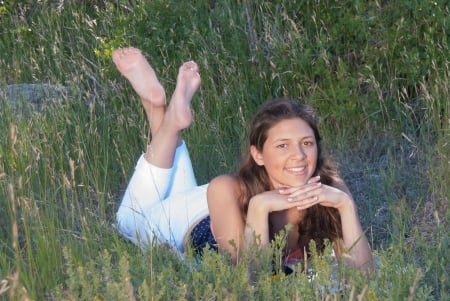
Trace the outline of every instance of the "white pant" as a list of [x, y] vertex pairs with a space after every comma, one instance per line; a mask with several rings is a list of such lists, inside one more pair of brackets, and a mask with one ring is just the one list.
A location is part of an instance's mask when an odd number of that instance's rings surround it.
[[184, 142], [176, 150], [173, 167], [169, 169], [159, 168], [146, 161], [143, 155], [139, 158], [136, 166], [116, 215], [119, 232], [134, 243], [142, 248], [155, 241], [159, 243], [168, 243], [182, 252], [186, 234], [191, 227], [209, 214], [207, 205], [206, 194], [207, 185], [197, 186], [189, 154]]

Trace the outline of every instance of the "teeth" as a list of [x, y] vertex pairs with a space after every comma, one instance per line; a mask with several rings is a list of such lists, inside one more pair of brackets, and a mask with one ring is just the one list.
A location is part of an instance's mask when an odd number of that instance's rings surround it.
[[287, 170], [294, 172], [300, 172], [304, 170], [306, 168], [304, 167], [298, 167], [294, 168], [290, 168]]

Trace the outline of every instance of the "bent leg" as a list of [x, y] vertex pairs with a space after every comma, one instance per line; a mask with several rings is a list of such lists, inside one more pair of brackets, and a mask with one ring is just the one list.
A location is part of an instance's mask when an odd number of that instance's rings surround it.
[[[146, 152], [139, 160], [117, 213], [119, 231], [125, 236], [137, 244], [141, 240], [147, 241], [159, 227], [159, 223], [166, 224], [165, 229], [171, 229], [172, 219], [182, 223], [183, 218], [168, 218], [162, 219], [165, 214], [155, 214], [162, 205], [165, 213], [169, 209], [169, 216], [172, 216], [171, 202], [161, 202], [169, 195], [196, 186], [196, 182], [187, 149], [180, 137], [181, 130], [189, 126], [192, 121], [192, 114], [190, 110], [190, 102], [194, 93], [198, 89], [200, 82], [197, 65], [193, 62], [187, 62], [180, 67], [179, 74], [177, 78], [177, 85], [170, 104], [157, 131], [153, 134], [153, 138]], [[159, 231], [163, 234], [156, 235], [158, 239], [172, 241], [168, 232]], [[129, 76], [130, 81], [136, 80]]]
[[187, 147], [183, 140], [182, 143], [177, 149], [175, 154], [174, 159], [172, 170], [173, 170], [173, 175], [171, 184], [168, 189], [167, 193], [167, 197], [180, 192], [185, 191], [194, 187], [197, 186], [197, 183], [189, 154]]
[[180, 132], [192, 123], [192, 113], [190, 107], [191, 100], [194, 94], [197, 90], [200, 84], [200, 77], [198, 71], [198, 65], [193, 61], [184, 63], [180, 68], [177, 78], [177, 84], [169, 105], [167, 109], [162, 122], [157, 132], [155, 132], [145, 154], [145, 158], [154, 165], [163, 168], [171, 168], [173, 164], [176, 147], [181, 145]]
[[183, 235], [193, 222], [197, 215], [207, 215], [206, 188], [202, 193], [205, 197], [199, 197], [194, 194], [190, 195], [190, 191], [198, 188], [193, 172], [186, 146], [184, 143], [177, 149], [173, 168], [167, 169], [157, 167], [148, 162], [143, 156], [139, 159], [116, 215], [117, 224], [119, 232], [137, 245], [146, 245], [154, 238], [162, 242], [168, 242], [180, 248]]
[[158, 80], [154, 71], [139, 49], [129, 47], [115, 50], [112, 57], [115, 64], [118, 69], [130, 82], [136, 92], [141, 98], [142, 103], [147, 115], [152, 133], [152, 141], [148, 147], [145, 157], [149, 162], [156, 166], [163, 168], [168, 168], [172, 167], [176, 147], [181, 144], [180, 131], [190, 125], [192, 121], [192, 113], [190, 109], [190, 103], [193, 96], [200, 84], [200, 78], [197, 65], [194, 61], [185, 62], [179, 69], [176, 87], [166, 113], [165, 98], [165, 92], [162, 86]]
[[199, 221], [208, 215], [208, 209], [206, 197], [206, 193], [207, 185], [193, 187], [185, 191], [173, 194], [163, 202], [157, 202], [145, 208], [139, 213], [136, 212], [132, 215], [118, 217], [119, 223], [119, 232], [136, 244], [142, 247], [145, 247], [153, 242], [162, 243], [167, 243], [172, 246], [176, 246], [178, 250], [182, 252], [183, 250], [187, 232]]
[[163, 87], [158, 80], [154, 71], [139, 49], [129, 47], [131, 48], [123, 48], [115, 50], [112, 55], [112, 59], [120, 73], [129, 80], [136, 93], [140, 96], [142, 104], [145, 110], [152, 134], [158, 131], [160, 125], [164, 117], [166, 106], [165, 104], [166, 100], [165, 92]]

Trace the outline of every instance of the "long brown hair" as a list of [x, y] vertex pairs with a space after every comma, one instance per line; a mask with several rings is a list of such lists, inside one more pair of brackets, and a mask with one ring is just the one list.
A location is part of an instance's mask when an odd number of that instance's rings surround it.
[[[333, 186], [336, 182], [338, 178], [336, 169], [332, 163], [323, 157], [321, 145], [321, 137], [318, 130], [317, 123], [314, 111], [311, 107], [296, 100], [290, 99], [279, 98], [267, 102], [260, 107], [254, 118], [249, 131], [248, 146], [248, 150], [238, 171], [238, 177], [240, 181], [242, 189], [242, 207], [244, 216], [246, 216], [249, 200], [255, 195], [272, 189], [272, 185], [266, 170], [264, 166], [260, 166], [256, 164], [251, 155], [249, 150], [251, 145], [255, 146], [261, 152], [268, 135], [268, 131], [279, 122], [288, 119], [299, 118], [305, 121], [313, 130], [317, 145], [318, 157], [315, 171], [313, 176], [320, 175], [322, 184]], [[317, 249], [321, 251], [325, 246], [325, 239], [334, 242], [343, 237], [342, 233], [340, 216], [337, 210], [333, 208], [316, 205], [307, 209], [299, 225], [299, 229], [300, 239], [299, 243], [300, 247], [308, 249], [308, 245], [311, 240], [315, 241]]]

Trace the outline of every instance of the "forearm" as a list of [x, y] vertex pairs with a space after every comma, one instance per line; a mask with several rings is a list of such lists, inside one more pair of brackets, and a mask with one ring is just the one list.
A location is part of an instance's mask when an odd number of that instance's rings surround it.
[[244, 234], [244, 238], [242, 243], [244, 252], [244, 254], [250, 255], [249, 260], [249, 271], [250, 279], [253, 279], [255, 275], [254, 272], [260, 270], [261, 266], [260, 256], [258, 256], [260, 250], [266, 247], [269, 243], [269, 231], [268, 218], [269, 214], [260, 206], [254, 202], [250, 201], [245, 225]]
[[254, 202], [250, 202], [247, 215], [244, 236], [244, 248], [248, 248], [249, 246], [256, 245], [260, 247], [266, 247], [269, 243], [269, 232], [268, 217], [269, 215], [264, 208], [262, 208]]
[[352, 201], [346, 206], [339, 210], [341, 218], [343, 238], [344, 251], [349, 255], [350, 263], [356, 267], [362, 269], [373, 269], [372, 253], [366, 237], [362, 229], [354, 202]]

